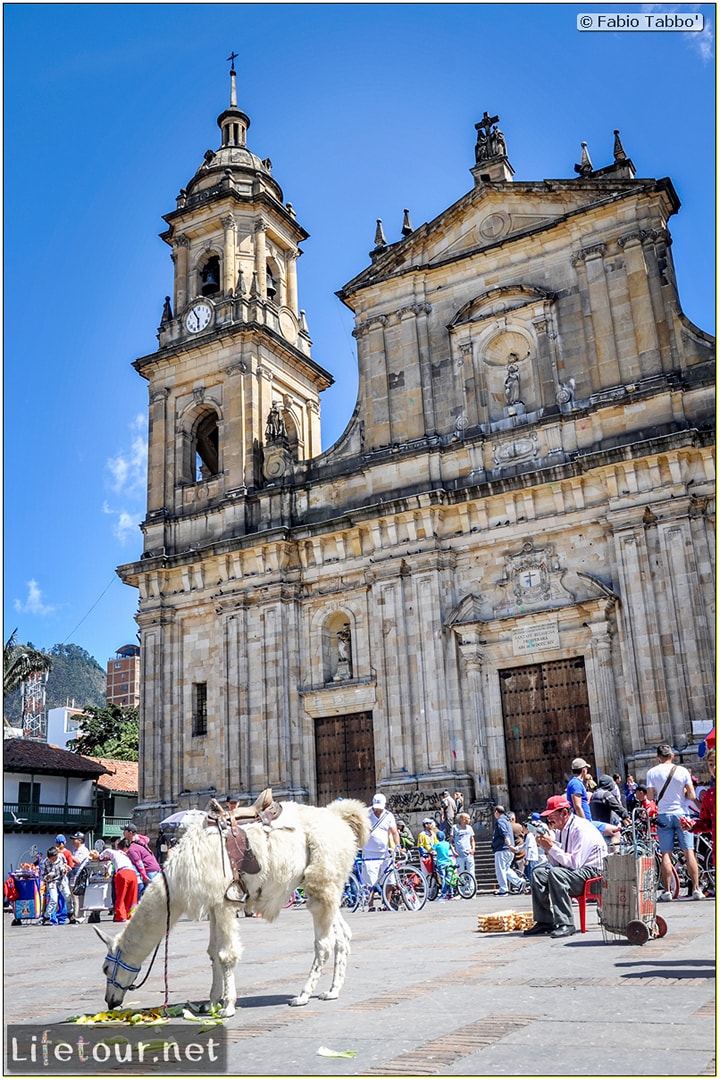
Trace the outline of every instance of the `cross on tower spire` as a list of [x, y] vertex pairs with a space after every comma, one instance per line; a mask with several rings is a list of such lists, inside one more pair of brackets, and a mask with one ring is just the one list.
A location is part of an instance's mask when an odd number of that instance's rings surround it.
[[230, 56], [226, 59], [231, 63], [230, 76], [231, 84], [230, 107], [232, 108], [237, 107], [236, 76], [234, 61], [239, 55], [234, 51], [232, 51]]

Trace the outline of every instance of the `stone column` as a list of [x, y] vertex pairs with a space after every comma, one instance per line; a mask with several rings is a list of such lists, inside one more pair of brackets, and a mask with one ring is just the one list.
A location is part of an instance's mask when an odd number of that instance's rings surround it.
[[611, 307], [606, 280], [603, 253], [603, 245], [600, 244], [583, 250], [576, 254], [573, 260], [579, 270], [581, 266], [584, 272], [579, 274], [581, 290], [587, 297], [587, 307], [583, 313], [589, 316], [596, 360], [596, 364], [591, 364], [594, 373], [593, 389], [617, 385], [622, 381], [616, 353], [616, 345]]
[[190, 241], [186, 235], [182, 234], [176, 237], [174, 251], [175, 271], [174, 310], [176, 317], [180, 315], [190, 299], [188, 278], [189, 266], [189, 253]]
[[172, 443], [168, 447], [167, 440], [167, 407], [169, 392], [167, 388], [152, 389], [150, 395], [148, 443], [147, 507], [148, 513], [165, 508], [167, 485], [173, 481], [167, 471], [172, 468]]
[[540, 384], [539, 393], [541, 407], [547, 407], [554, 404], [560, 384], [556, 361], [551, 341], [551, 334], [548, 317], [544, 312], [543, 315], [533, 319], [533, 325], [537, 338], [538, 355], [537, 366]]
[[241, 358], [232, 361], [226, 369], [225, 389], [224, 430], [225, 434], [223, 454], [223, 465], [226, 477], [226, 492], [246, 487], [246, 469], [248, 450], [245, 429], [245, 378], [248, 369], [246, 364]]
[[461, 641], [459, 645], [468, 691], [466, 699], [468, 703], [472, 736], [472, 764], [476, 798], [487, 798], [491, 795], [483, 688], [483, 664], [486, 658], [475, 641], [465, 643]]
[[172, 696], [172, 688], [175, 684], [171, 671], [172, 660], [169, 650], [173, 627], [172, 613], [153, 610], [145, 612], [141, 611], [136, 618], [141, 631], [141, 665], [142, 669], [140, 715], [139, 796], [140, 803], [171, 805], [178, 789], [174, 782], [173, 756], [174, 746], [178, 739], [178, 723], [176, 718], [182, 714]]
[[317, 457], [321, 452], [320, 415], [320, 406], [317, 401], [310, 399], [305, 402], [305, 410], [303, 438], [305, 448], [304, 457], [307, 459]]
[[259, 294], [264, 300], [267, 296], [266, 267], [267, 258], [266, 251], [266, 224], [261, 218], [255, 222], [254, 228], [255, 246], [255, 272], [257, 276]]
[[591, 633], [589, 662], [588, 694], [592, 723], [593, 739], [598, 767], [611, 774], [616, 771], [624, 772], [623, 753], [625, 746], [630, 750], [635, 748], [628, 730], [626, 739], [621, 738], [619, 717], [612, 659], [612, 640], [606, 620], [601, 623], [591, 623], [589, 628]]
[[643, 525], [615, 525], [614, 538], [620, 597], [619, 628], [622, 632], [620, 653], [624, 676], [625, 710], [631, 722], [631, 746], [651, 746], [667, 736], [668, 715], [666, 686], [655, 598], [646, 594], [653, 589], [653, 576], [648, 562]]
[[294, 315], [298, 316], [299, 312], [298, 303], [297, 271], [297, 264], [298, 252], [286, 252], [286, 266], [287, 296], [286, 303]]
[[714, 716], [714, 678], [715, 662], [708, 627], [708, 614], [704, 603], [690, 521], [686, 518], [657, 525], [658, 541], [662, 559], [662, 575], [667, 584], [668, 617], [672, 630], [674, 664], [668, 671], [668, 694], [673, 705], [671, 709], [672, 737], [679, 742], [683, 735], [691, 735], [691, 721], [708, 719]]
[[623, 250], [625, 256], [626, 274], [636, 349], [636, 362], [639, 366], [639, 375], [646, 375], [656, 370], [658, 366], [658, 339], [652, 302], [649, 287], [648, 273], [643, 246], [644, 233], [640, 231], [620, 237], [617, 242]]
[[228, 296], [233, 296], [236, 282], [236, 262], [235, 219], [231, 213], [222, 218], [222, 224], [224, 232], [223, 286], [223, 295]]
[[366, 417], [365, 434], [365, 448], [370, 449], [389, 445], [391, 441], [391, 431], [389, 409], [387, 362], [384, 329], [388, 316], [376, 316], [356, 328], [354, 332], [358, 342], [359, 376], [359, 399], [365, 406], [364, 413]]

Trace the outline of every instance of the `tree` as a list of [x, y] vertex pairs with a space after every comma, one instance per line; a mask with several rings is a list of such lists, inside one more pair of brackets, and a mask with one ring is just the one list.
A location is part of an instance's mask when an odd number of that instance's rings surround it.
[[68, 749], [76, 753], [90, 756], [112, 758], [119, 760], [138, 761], [139, 737], [139, 716], [137, 708], [113, 705], [102, 708], [93, 706], [86, 706], [82, 714], [76, 718], [82, 733], [78, 738], [68, 742]]
[[5, 644], [3, 657], [4, 665], [4, 681], [3, 690], [5, 696], [18, 689], [24, 681], [34, 674], [45, 672], [49, 673], [52, 668], [52, 659], [47, 655], [34, 648], [29, 644], [25, 645], [16, 642], [17, 628]]
[[[92, 706], [103, 707], [106, 701], [106, 673], [97, 661], [82, 647], [72, 644], [57, 644], [41, 651], [50, 658], [52, 665], [45, 688], [46, 710], [71, 705], [81, 708]], [[10, 722], [16, 726], [20, 725], [22, 705], [20, 688], [16, 688], [14, 692], [5, 691], [4, 714]], [[26, 649], [37, 651], [29, 642]]]

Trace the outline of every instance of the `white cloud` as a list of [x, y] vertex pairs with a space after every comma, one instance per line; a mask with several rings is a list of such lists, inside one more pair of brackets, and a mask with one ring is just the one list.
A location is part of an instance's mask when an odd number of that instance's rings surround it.
[[112, 532], [122, 546], [132, 540], [137, 540], [138, 524], [143, 517], [146, 489], [147, 455], [147, 417], [139, 412], [129, 424], [130, 438], [127, 446], [106, 461], [106, 483], [119, 503], [119, 507], [112, 506], [107, 500], [103, 504], [103, 513], [114, 518]]
[[27, 599], [24, 602], [18, 599], [14, 599], [14, 608], [17, 612], [42, 617], [46, 617], [52, 615], [57, 610], [56, 606], [43, 603], [41, 591], [36, 580], [32, 579], [27, 583], [28, 587]]
[[114, 521], [112, 530], [113, 534], [123, 546], [131, 539], [136, 538], [139, 525], [139, 521], [142, 516], [140, 512], [133, 513], [124, 508], [114, 508], [104, 501], [103, 506], [103, 513], [114, 518]]
[[708, 62], [714, 58], [714, 26], [706, 14], [704, 21], [704, 26], [701, 32], [683, 34], [684, 38], [697, 50], [701, 58], [704, 62]]
[[[703, 30], [697, 31], [681, 32], [683, 38], [688, 45], [697, 52], [703, 62], [708, 62], [714, 58], [714, 24], [705, 11], [703, 21]], [[702, 5], [696, 4], [681, 5], [654, 4], [646, 4], [641, 7], [642, 12], [664, 14], [676, 14], [699, 13]]]
[[109, 477], [109, 486], [114, 493], [129, 496], [134, 496], [145, 492], [145, 486], [147, 459], [147, 427], [146, 418], [141, 414], [137, 414], [129, 425], [131, 436], [129, 446], [107, 460], [106, 467]]

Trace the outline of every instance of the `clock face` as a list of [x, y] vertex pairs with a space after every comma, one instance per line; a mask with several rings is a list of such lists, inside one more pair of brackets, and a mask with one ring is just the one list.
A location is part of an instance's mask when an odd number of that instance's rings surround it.
[[212, 309], [210, 305], [204, 302], [197, 302], [189, 309], [184, 318], [184, 324], [187, 330], [192, 333], [197, 333], [205, 329], [210, 322], [212, 315]]

